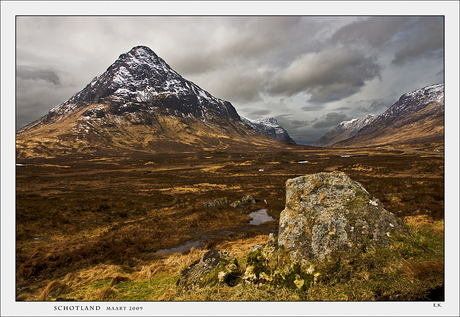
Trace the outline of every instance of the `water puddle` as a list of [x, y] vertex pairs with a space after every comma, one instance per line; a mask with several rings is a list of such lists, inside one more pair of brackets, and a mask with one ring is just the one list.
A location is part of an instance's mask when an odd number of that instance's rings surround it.
[[267, 209], [261, 209], [259, 210], [258, 210], [249, 214], [249, 215], [252, 219], [250, 222], [250, 224], [255, 225], [259, 225], [269, 221], [275, 220], [272, 217], [267, 214]]
[[302, 161], [298, 161], [297, 163], [301, 164], [308, 163], [308, 161], [306, 160]]
[[200, 249], [201, 249], [202, 244], [205, 243], [201, 240], [197, 240], [199, 241], [193, 241], [187, 242], [174, 248], [168, 249], [162, 249], [155, 252], [157, 254], [165, 254], [182, 253], [191, 249], [191, 248]]
[[[168, 249], [162, 249], [155, 252], [155, 254], [159, 254], [166, 255], [177, 253], [182, 253], [187, 251], [193, 248], [200, 250], [205, 243], [206, 239], [216, 237], [226, 236], [231, 234], [235, 232], [229, 231], [224, 231], [219, 234], [214, 236], [207, 236], [199, 240], [191, 241], [182, 244], [176, 247]], [[255, 225], [260, 225], [266, 222], [275, 220], [275, 219], [267, 214], [268, 209], [260, 209], [256, 211], [249, 214], [252, 219], [248, 224]]]

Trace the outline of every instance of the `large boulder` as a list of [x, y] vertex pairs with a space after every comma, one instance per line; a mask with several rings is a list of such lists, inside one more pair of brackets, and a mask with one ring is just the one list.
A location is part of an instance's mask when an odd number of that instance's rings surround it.
[[286, 180], [286, 205], [280, 216], [278, 244], [290, 251], [290, 257], [303, 263], [323, 260], [331, 253], [343, 251], [350, 255], [365, 251], [368, 247], [379, 246], [388, 246], [390, 236], [406, 234], [404, 226], [394, 215], [383, 208], [379, 200], [374, 198], [357, 182], [351, 179], [343, 172], [334, 171], [330, 173], [319, 173]]

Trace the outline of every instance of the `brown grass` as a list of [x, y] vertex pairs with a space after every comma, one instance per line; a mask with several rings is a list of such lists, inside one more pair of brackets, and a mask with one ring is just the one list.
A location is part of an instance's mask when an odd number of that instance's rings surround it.
[[118, 290], [112, 287], [107, 286], [107, 287], [102, 288], [98, 293], [99, 298], [101, 301], [105, 301], [116, 300], [117, 296], [118, 296], [119, 292]]
[[436, 274], [442, 274], [444, 271], [444, 259], [436, 259], [438, 260], [424, 262], [406, 261], [404, 260], [401, 268], [401, 272], [405, 275], [412, 278], [419, 279], [423, 279], [429, 275]]
[[[92, 281], [110, 280], [117, 276], [149, 280], [161, 272], [176, 272], [199, 258], [204, 251], [195, 249], [186, 254], [178, 254], [165, 257], [155, 254], [156, 250], [173, 248], [190, 241], [203, 241], [204, 248], [223, 248], [239, 255], [245, 253], [250, 245], [265, 243], [269, 233], [277, 231], [279, 216], [285, 205], [285, 183], [288, 178], [334, 169], [342, 171], [360, 183], [390, 211], [400, 218], [417, 215], [417, 219], [409, 219], [415, 224], [426, 222], [441, 233], [444, 227], [437, 222], [444, 217], [444, 162], [442, 156], [415, 152], [407, 153], [382, 149], [366, 150], [312, 149], [298, 147], [294, 149], [254, 152], [242, 151], [163, 154], [139, 154], [114, 160], [91, 155], [50, 159], [34, 159], [17, 161], [28, 165], [17, 169], [16, 208], [17, 288], [29, 287], [32, 279], [34, 293], [26, 296], [36, 298], [50, 280], [59, 280], [70, 288], [75, 289]], [[204, 208], [201, 204], [226, 196], [231, 203], [244, 195], [252, 195], [258, 202], [247, 209], [231, 208], [229, 204], [214, 208]], [[261, 208], [266, 208], [275, 221], [258, 226], [249, 225], [249, 213]], [[307, 164], [297, 164], [303, 160], [309, 160]], [[345, 154], [353, 156], [340, 157]]]
[[123, 281], [129, 280], [130, 279], [124, 276], [116, 275], [118, 276], [113, 277], [110, 283], [110, 285], [111, 287]]
[[53, 296], [54, 297], [59, 295], [64, 292], [69, 288], [66, 284], [61, 283], [57, 281], [51, 281], [46, 287], [39, 296], [38, 299], [40, 301], [51, 300], [49, 299]]

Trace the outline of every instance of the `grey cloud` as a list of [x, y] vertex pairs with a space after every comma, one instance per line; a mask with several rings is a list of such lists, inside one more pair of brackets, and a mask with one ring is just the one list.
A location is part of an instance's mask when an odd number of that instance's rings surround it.
[[401, 66], [408, 62], [415, 60], [421, 57], [435, 59], [443, 57], [444, 39], [443, 33], [444, 23], [443, 17], [425, 17], [419, 19], [411, 31], [407, 36], [411, 38], [411, 40], [406, 42], [404, 46], [395, 52], [392, 64], [397, 66]]
[[24, 79], [43, 80], [55, 84], [53, 85], [57, 85], [60, 83], [60, 79], [56, 71], [52, 69], [46, 68], [38, 68], [23, 66], [17, 66], [16, 74], [18, 78]]
[[[416, 47], [425, 52], [417, 57], [436, 56], [440, 51], [421, 43], [423, 24], [430, 39], [444, 37], [441, 29], [429, 26], [424, 17], [293, 16], [101, 16], [89, 17], [21, 16], [16, 19], [16, 65], [23, 67], [17, 75], [17, 122], [32, 121], [23, 117], [27, 114], [36, 113], [35, 119], [85, 86], [93, 77], [102, 73], [121, 54], [138, 45], [147, 45], [180, 74], [217, 97], [230, 101], [242, 115], [257, 116], [274, 116], [294, 136], [318, 139], [327, 128], [320, 129], [316, 127], [327, 124], [325, 113], [332, 111], [358, 115], [360, 106], [368, 110], [379, 107], [371, 102], [380, 98], [392, 99], [401, 96], [400, 86], [417, 86], [422, 75], [428, 78], [442, 71], [443, 63], [439, 58], [430, 62], [409, 57]], [[351, 99], [367, 99], [367, 103], [336, 104], [331, 108], [324, 104], [354, 95]], [[389, 67], [392, 59], [399, 65], [413, 61], [408, 67]], [[383, 75], [381, 87], [374, 88], [377, 82]], [[390, 96], [392, 88], [399, 96]], [[352, 109], [344, 109], [342, 105]]]
[[364, 46], [369, 45], [375, 48], [380, 48], [388, 44], [393, 37], [398, 33], [405, 30], [411, 18], [405, 17], [391, 16], [389, 17], [383, 17], [363, 18], [352, 23], [348, 24], [337, 30], [331, 38], [331, 42], [339, 42], [346, 45], [355, 45]]
[[370, 113], [378, 113], [389, 108], [391, 105], [392, 104], [388, 101], [383, 99], [378, 99], [372, 101], [368, 108]]
[[284, 94], [290, 96], [300, 93], [307, 93], [311, 95], [310, 102], [315, 103], [325, 103], [339, 100], [357, 93], [364, 86], [366, 81], [380, 76], [381, 67], [373, 57], [366, 56], [361, 52], [343, 49], [332, 49], [314, 53], [307, 53], [296, 60], [287, 68], [283, 70], [269, 89], [269, 93], [274, 94]]
[[260, 109], [256, 110], [252, 110], [250, 111], [250, 115], [255, 116], [261, 117], [266, 116], [270, 114], [270, 110], [266, 109]]
[[300, 109], [307, 112], [312, 111], [319, 111], [323, 109], [323, 106], [321, 105], [307, 105], [309, 106], [305, 106]]
[[288, 131], [289, 135], [299, 144], [311, 144], [318, 139], [324, 135], [328, 131], [325, 129], [319, 130], [312, 127], [311, 120], [291, 120], [292, 115], [281, 115], [276, 117], [279, 124]]
[[337, 108], [334, 110], [339, 111], [350, 110], [350, 108], [348, 107], [343, 107], [345, 106]]
[[329, 112], [331, 113], [327, 113], [324, 119], [317, 122], [313, 125], [313, 128], [320, 129], [329, 127], [333, 127], [342, 122], [343, 121], [351, 120], [352, 118], [344, 114], [333, 112]]
[[255, 61], [268, 63], [280, 53], [279, 46], [295, 35], [298, 31], [296, 27], [301, 19], [300, 17], [279, 17], [274, 16], [270, 17], [249, 18], [241, 17], [221, 17], [217, 19], [212, 17], [191, 18], [187, 19], [194, 26], [179, 36], [180, 42], [185, 44], [187, 48], [186, 53], [176, 50], [177, 43], [171, 43], [174, 47], [171, 56], [172, 63], [184, 74], [201, 74], [230, 66], [236, 66], [241, 65], [241, 61], [248, 63]]
[[226, 72], [225, 77], [220, 78], [220, 80], [214, 80], [219, 77], [217, 74], [213, 73], [202, 75], [200, 79], [207, 83], [205, 87], [201, 87], [210, 92], [217, 97], [228, 100], [232, 102], [241, 102], [245, 103], [258, 101], [262, 99], [260, 95], [261, 88], [265, 80], [264, 74], [255, 69], [245, 69], [236, 67]]
[[16, 83], [16, 89], [17, 119], [16, 124], [18, 129], [34, 121], [44, 115], [52, 108], [73, 95], [76, 91], [74, 88], [70, 87], [57, 86], [53, 83], [45, 80], [25, 79], [18, 77]]
[[299, 127], [307, 125], [310, 122], [306, 120], [292, 120], [291, 122], [291, 126], [295, 127]]
[[358, 103], [360, 104], [364, 104], [366, 105], [358, 106], [356, 109], [358, 115], [375, 114], [379, 114], [383, 112], [389, 108], [394, 102], [392, 102], [386, 99], [376, 99], [374, 100], [362, 100]]

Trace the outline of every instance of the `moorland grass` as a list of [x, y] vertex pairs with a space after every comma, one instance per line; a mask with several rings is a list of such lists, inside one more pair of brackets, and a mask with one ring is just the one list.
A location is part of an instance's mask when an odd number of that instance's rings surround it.
[[[200, 154], [153, 155], [134, 158], [89, 160], [66, 158], [23, 161], [28, 166], [17, 168], [16, 213], [16, 272], [18, 300], [51, 300], [61, 297], [115, 300], [130, 297], [125, 289], [148, 289], [147, 280], [157, 279], [165, 290], [162, 295], [152, 295], [150, 300], [193, 300], [194, 296], [203, 298], [241, 298], [292, 298], [296, 300], [335, 300], [347, 298], [351, 300], [391, 299], [406, 300], [413, 298], [423, 299], [428, 289], [439, 287], [443, 257], [444, 180], [442, 155], [382, 150], [336, 150], [315, 148], [311, 150], [294, 150], [253, 153], [208, 152]], [[334, 272], [329, 280], [318, 280], [305, 291], [301, 292], [273, 285], [258, 286], [239, 284], [233, 287], [221, 286], [191, 294], [176, 293], [174, 278], [187, 263], [193, 263], [205, 249], [218, 248], [229, 250], [244, 266], [249, 246], [267, 242], [268, 233], [277, 231], [280, 213], [285, 206], [285, 181], [290, 178], [324, 171], [331, 168], [338, 169], [360, 183], [390, 211], [400, 218], [411, 228], [412, 239], [395, 240], [388, 250], [371, 250], [354, 263], [347, 264], [351, 269]], [[189, 241], [204, 240], [203, 250], [187, 254], [159, 256], [154, 251], [172, 248]], [[201, 204], [225, 197], [232, 203], [245, 195], [252, 195], [258, 203], [247, 208], [232, 208], [228, 204], [214, 208], [204, 208]], [[275, 220], [259, 226], [251, 226], [249, 213], [264, 207]], [[39, 297], [53, 280], [67, 286], [51, 290], [47, 296]], [[241, 289], [258, 288], [243, 296]], [[127, 278], [110, 285], [117, 276]], [[306, 159], [309, 163], [297, 164]]]
[[[90, 301], [94, 300], [115, 301], [404, 301], [427, 300], [431, 290], [442, 287], [444, 283], [444, 271], [443, 221], [435, 221], [425, 216], [405, 217], [405, 223], [409, 230], [412, 238], [394, 237], [389, 247], [376, 247], [356, 256], [354, 259], [335, 257], [315, 266], [315, 272], [319, 273], [308, 287], [299, 289], [277, 281], [273, 283], [252, 284], [241, 280], [233, 287], [223, 284], [185, 291], [176, 286], [181, 271], [203, 255], [205, 250], [192, 250], [185, 254], [173, 254], [131, 273], [127, 273], [117, 266], [101, 266], [93, 271], [87, 270], [60, 280], [51, 281], [42, 291], [39, 300], [53, 300], [57, 298]], [[235, 254], [240, 265], [240, 273], [244, 272], [248, 265], [254, 265], [252, 258], [247, 253], [256, 242], [267, 241], [265, 235], [250, 239], [227, 242], [215, 246], [220, 249], [225, 249]], [[282, 262], [265, 262], [265, 269], [272, 270]]]

